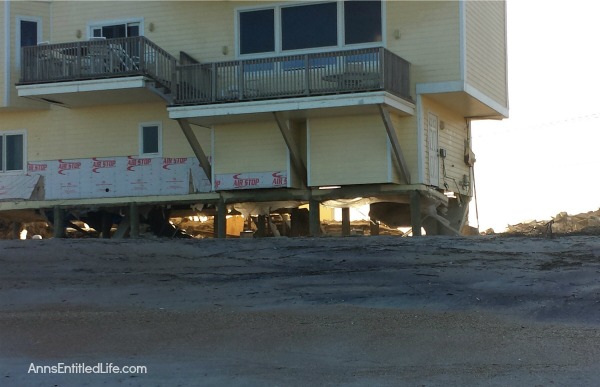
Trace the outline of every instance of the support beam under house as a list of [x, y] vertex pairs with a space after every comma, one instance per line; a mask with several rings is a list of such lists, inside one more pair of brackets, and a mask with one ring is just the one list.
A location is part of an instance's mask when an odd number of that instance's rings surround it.
[[387, 134], [391, 144], [392, 150], [394, 154], [398, 169], [401, 175], [401, 178], [405, 184], [411, 184], [411, 179], [409, 170], [405, 159], [392, 121], [388, 111], [381, 103], [378, 106], [382, 117]]
[[180, 126], [183, 132], [195, 155], [199, 162], [201, 167], [205, 173], [208, 180], [212, 182], [211, 166], [205, 153], [194, 133], [187, 119], [176, 119]]
[[307, 184], [307, 169], [301, 157], [300, 148], [294, 138], [290, 127], [287, 121], [283, 119], [279, 113], [275, 112], [273, 114], [289, 151], [291, 162], [293, 167], [300, 177], [302, 181], [304, 188]]

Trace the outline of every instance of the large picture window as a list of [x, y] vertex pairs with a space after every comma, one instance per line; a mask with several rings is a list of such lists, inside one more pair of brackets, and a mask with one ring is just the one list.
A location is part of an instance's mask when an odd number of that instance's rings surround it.
[[243, 54], [248, 54], [266, 52], [273, 52], [275, 49], [275, 29], [274, 24], [275, 22], [273, 9], [267, 9], [240, 13], [239, 18], [240, 40], [240, 52]]
[[344, 5], [345, 44], [354, 44], [374, 42], [378, 42], [382, 41], [382, 26], [381, 5], [381, 1], [346, 1]]
[[311, 48], [333, 46], [337, 45], [337, 3], [323, 3], [320, 4], [285, 7], [281, 9], [281, 26], [282, 50], [291, 50]]
[[238, 54], [243, 55], [273, 53], [284, 53], [297, 50], [306, 50], [333, 47], [341, 48], [356, 45], [369, 45], [378, 44], [383, 41], [383, 16], [382, 1], [378, 0], [362, 1], [334, 1], [293, 5], [279, 5], [268, 8], [238, 10]]
[[25, 159], [25, 137], [23, 133], [0, 133], [0, 172], [20, 171], [24, 171]]

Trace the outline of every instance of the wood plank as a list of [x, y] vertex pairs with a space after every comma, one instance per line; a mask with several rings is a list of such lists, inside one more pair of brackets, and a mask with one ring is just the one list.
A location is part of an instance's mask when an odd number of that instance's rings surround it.
[[387, 134], [391, 144], [392, 148], [402, 180], [406, 184], [411, 184], [411, 179], [409, 170], [401, 148], [400, 144], [389, 113], [385, 107], [381, 104], [378, 105], [386, 130]]
[[300, 147], [295, 140], [288, 124], [279, 113], [273, 111], [273, 114], [290, 153], [291, 162], [292, 166], [299, 175], [302, 180], [303, 187], [306, 187], [307, 183], [307, 169], [301, 157]]
[[180, 126], [185, 136], [201, 166], [206, 175], [207, 179], [212, 182], [212, 168], [204, 151], [194, 133], [187, 119], [176, 119]]

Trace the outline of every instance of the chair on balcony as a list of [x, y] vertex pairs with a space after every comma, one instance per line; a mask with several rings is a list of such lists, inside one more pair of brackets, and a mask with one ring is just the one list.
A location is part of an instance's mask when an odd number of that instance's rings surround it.
[[38, 42], [39, 49], [36, 56], [37, 75], [38, 79], [54, 79], [63, 75], [63, 63], [53, 48], [45, 47], [50, 43], [46, 42]]
[[103, 74], [110, 71], [109, 58], [109, 51], [108, 46], [104, 45], [97, 45], [95, 44], [88, 47], [86, 55], [82, 59], [82, 72], [90, 75]]

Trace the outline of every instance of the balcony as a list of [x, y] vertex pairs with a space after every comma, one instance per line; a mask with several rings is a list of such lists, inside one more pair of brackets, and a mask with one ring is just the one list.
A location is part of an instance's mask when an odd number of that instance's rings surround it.
[[54, 82], [95, 79], [142, 75], [147, 75], [160, 82], [162, 86], [170, 88], [174, 78], [176, 59], [146, 38], [142, 37], [132, 37], [130, 38], [104, 39], [81, 42], [53, 44], [43, 44], [36, 46], [23, 47], [22, 56], [22, 69], [19, 85]]
[[406, 100], [410, 100], [409, 63], [403, 59], [383, 48], [326, 52], [320, 53], [214, 63], [185, 65], [178, 68], [178, 86], [174, 105], [197, 105], [314, 96], [375, 91], [386, 91]]
[[105, 103], [143, 102], [151, 98], [165, 98], [171, 106], [199, 106], [254, 101], [262, 101], [371, 92], [385, 92], [410, 103], [409, 62], [383, 48], [373, 48], [222, 62], [179, 65], [174, 57], [145, 37], [132, 37], [23, 47], [21, 77], [17, 87], [21, 96], [72, 106], [81, 106]]
[[167, 93], [172, 90], [176, 76], [176, 59], [164, 50], [143, 36], [129, 38], [106, 39], [54, 44], [43, 44], [22, 48], [21, 76], [17, 87], [20, 96], [73, 106], [81, 106], [108, 103], [140, 102], [161, 99], [157, 94], [149, 91], [147, 86], [160, 89]]

